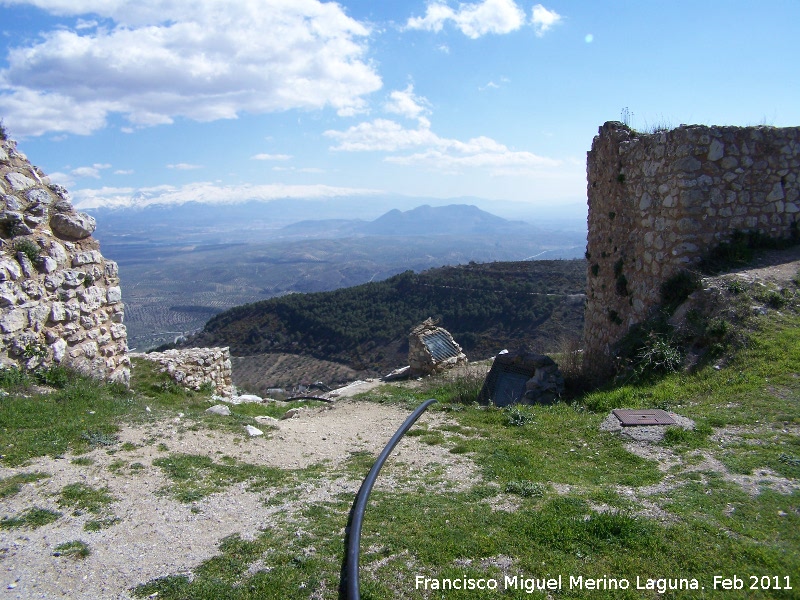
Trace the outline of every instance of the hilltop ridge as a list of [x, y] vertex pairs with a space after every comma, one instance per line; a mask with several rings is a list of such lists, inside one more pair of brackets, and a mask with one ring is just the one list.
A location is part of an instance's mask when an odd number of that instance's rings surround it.
[[[407, 336], [412, 328], [429, 317], [439, 318], [441, 325], [451, 332], [471, 360], [487, 358], [506, 348], [530, 347], [542, 352], [555, 350], [559, 338], [579, 338], [581, 333], [586, 263], [582, 260], [479, 263], [433, 269], [416, 273], [409, 271], [383, 280], [328, 292], [293, 294], [232, 308], [211, 318], [202, 331], [188, 340], [190, 346], [229, 345], [234, 356], [288, 354], [346, 365], [364, 375], [382, 375], [407, 363]], [[283, 381], [264, 381], [260, 387], [271, 387], [291, 381], [292, 372], [287, 372]], [[312, 380], [325, 380], [329, 368], [320, 364], [321, 370]], [[242, 377], [234, 369], [234, 383]]]

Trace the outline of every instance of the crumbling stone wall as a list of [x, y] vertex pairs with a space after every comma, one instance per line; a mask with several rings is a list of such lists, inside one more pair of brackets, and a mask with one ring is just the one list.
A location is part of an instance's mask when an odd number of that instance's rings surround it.
[[698, 262], [706, 252], [728, 239], [735, 230], [757, 232], [775, 238], [797, 237], [800, 214], [800, 128], [682, 126], [670, 131], [642, 135], [617, 122], [606, 122], [600, 129], [587, 156], [588, 215], [588, 245], [587, 304], [585, 316], [585, 350], [587, 359], [599, 366], [609, 361], [614, 346], [634, 324], [644, 321], [659, 302], [662, 284], [677, 272]]
[[228, 397], [233, 395], [232, 370], [229, 347], [214, 347], [212, 348], [193, 348], [182, 350], [173, 349], [162, 352], [140, 353], [130, 353], [131, 358], [141, 358], [158, 363], [162, 372], [167, 373], [177, 383], [188, 388], [199, 390], [205, 386], [211, 386], [215, 393]]
[[91, 237], [96, 225], [93, 218], [74, 209], [65, 188], [54, 184], [19, 151], [13, 141], [0, 139], [0, 365], [30, 368], [55, 364], [62, 364], [95, 377], [128, 384], [130, 377], [130, 364], [127, 354], [127, 337], [117, 264], [101, 256], [98, 242]]

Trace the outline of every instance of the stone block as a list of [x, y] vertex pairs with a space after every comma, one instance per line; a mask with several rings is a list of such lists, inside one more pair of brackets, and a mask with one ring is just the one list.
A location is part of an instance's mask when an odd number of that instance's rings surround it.
[[0, 317], [0, 330], [4, 333], [15, 333], [27, 327], [29, 323], [28, 316], [28, 311], [24, 309], [15, 308]]
[[89, 237], [94, 231], [96, 227], [96, 222], [94, 218], [84, 213], [57, 213], [51, 217], [50, 222], [51, 229], [57, 234], [66, 238], [77, 239], [81, 239]]
[[36, 181], [18, 172], [8, 172], [5, 176], [13, 191], [23, 191], [36, 185]]
[[715, 139], [710, 142], [709, 150], [707, 155], [707, 159], [711, 161], [716, 161], [724, 156], [724, 144], [718, 140]]
[[93, 251], [81, 252], [74, 255], [72, 261], [72, 266], [75, 267], [91, 264], [99, 264], [103, 262], [103, 258], [100, 252], [95, 250], [91, 250]]

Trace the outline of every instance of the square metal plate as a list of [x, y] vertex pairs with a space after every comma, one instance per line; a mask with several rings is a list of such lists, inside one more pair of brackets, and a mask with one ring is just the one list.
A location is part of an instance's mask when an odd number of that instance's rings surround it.
[[440, 331], [429, 334], [423, 335], [422, 340], [424, 344], [430, 352], [435, 361], [441, 361], [458, 356], [460, 352], [453, 344], [446, 333]]
[[658, 409], [641, 409], [637, 410], [625, 409], [616, 409], [611, 412], [620, 420], [623, 427], [650, 425], [670, 425], [677, 423], [666, 411]]

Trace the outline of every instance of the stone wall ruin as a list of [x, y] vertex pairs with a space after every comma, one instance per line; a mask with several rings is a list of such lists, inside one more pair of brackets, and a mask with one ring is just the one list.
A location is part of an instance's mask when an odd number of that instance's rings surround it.
[[54, 184], [19, 151], [12, 140], [0, 140], [0, 293], [0, 365], [31, 369], [41, 366], [64, 365], [94, 377], [129, 384], [130, 364], [127, 352], [127, 337], [117, 264], [101, 256], [98, 242], [91, 237], [96, 225], [92, 217], [74, 210], [65, 188]]
[[457, 365], [467, 362], [467, 357], [448, 331], [436, 325], [433, 319], [429, 318], [412, 330], [409, 336], [409, 376], [424, 376], [450, 369]]
[[584, 336], [585, 358], [598, 367], [610, 364], [614, 346], [634, 324], [645, 321], [659, 303], [662, 284], [683, 269], [692, 267], [711, 249], [728, 240], [735, 231], [757, 232], [772, 238], [797, 238], [800, 215], [800, 128], [683, 126], [670, 131], [641, 134], [618, 122], [606, 122], [600, 129], [587, 156], [588, 219], [587, 272], [587, 300]]
[[184, 387], [196, 390], [200, 390], [207, 386], [213, 389], [216, 394], [226, 397], [232, 396], [234, 391], [232, 379], [232, 366], [228, 347], [214, 347], [212, 348], [193, 348], [181, 350], [172, 349], [162, 352], [138, 353], [131, 353], [130, 357], [144, 359], [157, 363], [161, 372], [166, 373], [177, 383]]

